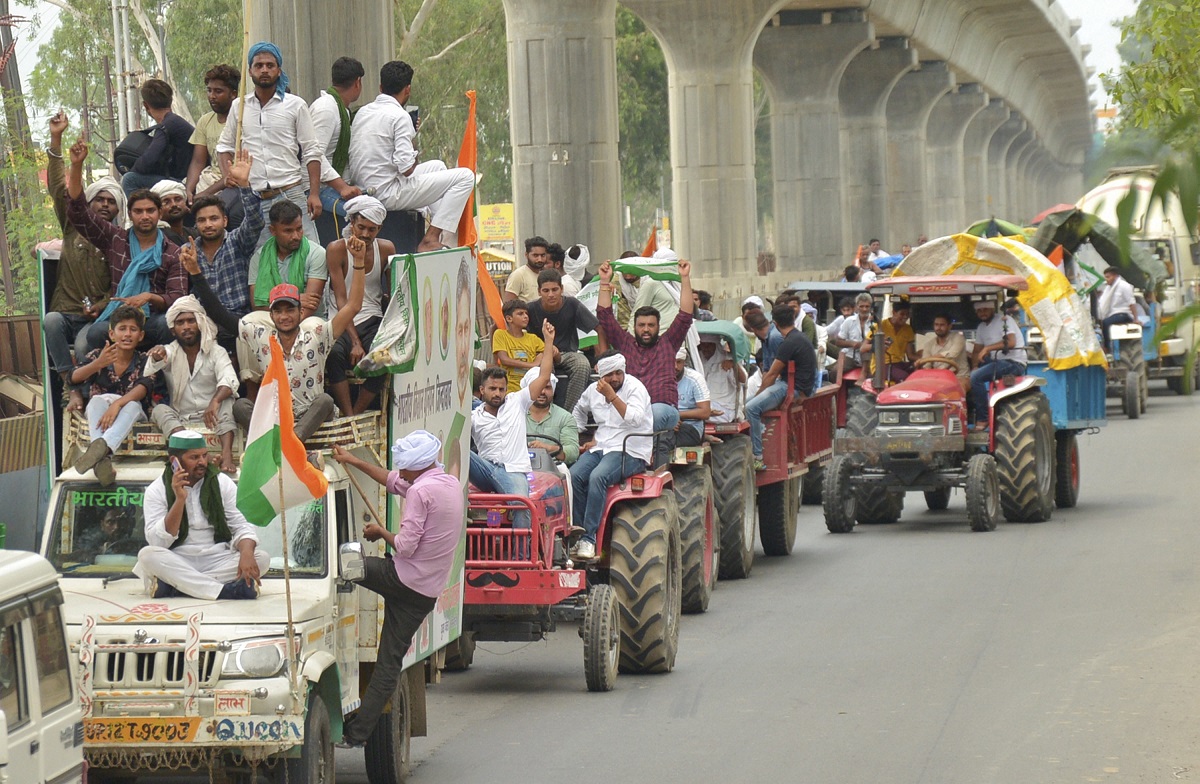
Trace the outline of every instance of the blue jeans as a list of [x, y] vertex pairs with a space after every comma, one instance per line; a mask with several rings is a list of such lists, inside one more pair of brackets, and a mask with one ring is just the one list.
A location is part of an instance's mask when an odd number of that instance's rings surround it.
[[762, 415], [766, 412], [778, 408], [786, 398], [788, 390], [788, 384], [782, 380], [776, 380], [771, 387], [759, 391], [757, 395], [746, 404], [745, 408], [746, 416], [750, 423], [750, 434], [753, 454], [756, 459], [761, 459], [763, 454], [763, 445], [762, 440], [764, 429], [762, 422]]
[[975, 422], [986, 421], [989, 409], [988, 398], [988, 385], [994, 381], [1005, 375], [1020, 375], [1024, 373], [1026, 366], [1018, 361], [1004, 359], [999, 359], [985, 363], [970, 373], [970, 381], [972, 398], [975, 404]]
[[162, 180], [172, 179], [164, 175], [150, 174], [144, 174], [132, 171], [130, 171], [122, 175], [121, 184], [126, 196], [127, 197], [135, 191], [139, 189], [149, 189]]
[[[470, 452], [469, 475], [470, 482], [483, 491], [487, 492], [522, 496], [528, 498], [530, 493], [528, 479], [526, 473], [506, 471], [503, 466], [491, 462], [481, 457], [476, 452]], [[526, 529], [531, 527], [531, 517], [529, 509], [523, 506], [513, 510], [512, 517], [514, 528]]]
[[316, 226], [309, 214], [307, 205], [308, 191], [303, 184], [299, 184], [269, 199], [261, 199], [261, 207], [264, 221], [264, 225], [256, 245], [256, 250], [262, 247], [271, 236], [269, 231], [270, 223], [269, 213], [272, 206], [276, 203], [285, 199], [290, 201], [300, 208], [304, 233], [311, 243], [319, 243], [320, 241]]
[[1121, 312], [1109, 316], [1103, 319], [1101, 323], [1102, 345], [1107, 349], [1111, 348], [1110, 328], [1115, 325], [1120, 324], [1127, 324], [1135, 322], [1133, 316], [1128, 312]]
[[115, 453], [130, 432], [134, 424], [145, 420], [145, 414], [140, 401], [129, 402], [124, 405], [108, 430], [101, 430], [99, 422], [107, 410], [120, 396], [115, 394], [102, 394], [89, 399], [86, 412], [89, 423], [89, 432], [92, 440], [102, 439], [106, 441], [111, 451]]
[[52, 369], [60, 374], [71, 370], [74, 366], [72, 358], [72, 346], [75, 353], [75, 360], [81, 363], [88, 351], [87, 336], [92, 320], [81, 315], [50, 311], [44, 314], [42, 327], [45, 335], [45, 344]]
[[605, 504], [607, 489], [621, 480], [647, 469], [647, 464], [642, 460], [619, 451], [607, 452], [602, 455], [593, 450], [581, 455], [570, 469], [573, 492], [573, 525], [586, 529], [581, 539], [595, 545]]

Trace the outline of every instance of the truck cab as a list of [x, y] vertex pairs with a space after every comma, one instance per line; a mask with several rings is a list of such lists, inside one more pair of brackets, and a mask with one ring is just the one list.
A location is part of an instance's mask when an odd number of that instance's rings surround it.
[[63, 595], [55, 569], [44, 559], [33, 553], [0, 550], [0, 572], [6, 576], [0, 591], [0, 781], [15, 784], [42, 784], [48, 782], [80, 782], [84, 781], [84, 728], [64, 631]]

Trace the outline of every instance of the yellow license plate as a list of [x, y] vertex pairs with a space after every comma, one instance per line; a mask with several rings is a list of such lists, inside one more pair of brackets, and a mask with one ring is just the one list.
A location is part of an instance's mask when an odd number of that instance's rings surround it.
[[106, 718], [85, 719], [85, 742], [93, 744], [160, 743], [170, 743], [189, 742], [195, 739], [201, 721], [200, 717], [182, 718]]
[[914, 441], [909, 440], [892, 440], [887, 443], [887, 451], [915, 451]]

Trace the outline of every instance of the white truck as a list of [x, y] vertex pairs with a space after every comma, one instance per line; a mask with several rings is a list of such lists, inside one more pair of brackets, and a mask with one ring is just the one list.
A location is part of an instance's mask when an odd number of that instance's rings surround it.
[[[61, 575], [64, 613], [83, 718], [81, 734], [93, 782], [119, 772], [178, 774], [183, 770], [224, 771], [236, 776], [264, 767], [291, 783], [334, 781], [334, 745], [341, 737], [343, 719], [357, 708], [373, 667], [383, 617], [381, 597], [339, 577], [339, 549], [358, 540], [363, 523], [376, 519], [395, 530], [401, 507], [367, 476], [327, 458], [333, 444], [344, 445], [364, 460], [387, 466], [390, 440], [419, 427], [442, 435], [448, 469], [460, 474], [465, 492], [466, 419], [471, 398], [455, 366], [459, 352], [448, 349], [465, 319], [467, 340], [473, 339], [474, 264], [470, 264], [465, 298], [444, 279], [448, 261], [464, 266], [470, 255], [461, 250], [391, 260], [403, 283], [396, 295], [414, 298], [406, 319], [412, 323], [415, 352], [404, 371], [392, 377], [390, 402], [385, 411], [332, 420], [305, 444], [325, 456], [322, 467], [329, 484], [325, 497], [285, 511], [290, 579], [284, 579], [283, 522], [278, 518], [258, 532], [262, 546], [272, 557], [257, 601], [211, 601], [188, 598], [153, 599], [132, 572], [143, 538], [142, 498], [148, 484], [163, 475], [166, 457], [161, 432], [140, 424], [116, 454], [116, 485], [103, 488], [92, 474], [65, 469], [54, 480], [41, 550]], [[460, 636], [464, 545], [460, 542], [458, 558], [435, 609], [415, 637], [396, 694], [365, 748], [367, 775], [372, 784], [393, 784], [405, 779], [411, 735], [425, 735], [425, 686], [438, 679], [446, 647]], [[63, 423], [66, 464], [87, 441], [87, 427], [77, 414]], [[444, 299], [419, 311], [442, 318], [419, 323], [416, 293], [440, 288]], [[383, 545], [362, 542], [366, 554], [382, 555]]]
[[[1157, 177], [1156, 167], [1128, 167], [1111, 169], [1103, 182], [1084, 195], [1077, 203], [1079, 209], [1095, 215], [1114, 226], [1119, 226], [1117, 206], [1131, 190], [1137, 194], [1133, 216], [1133, 241], [1163, 261], [1169, 274], [1160, 300], [1162, 321], [1168, 321], [1183, 308], [1200, 300], [1200, 239], [1190, 233], [1179, 200], [1172, 195], [1162, 204], [1150, 204]], [[1180, 394], [1191, 394], [1200, 383], [1200, 363], [1196, 363], [1192, 376], [1185, 377], [1184, 366], [1187, 354], [1195, 344], [1197, 335], [1195, 321], [1181, 325], [1175, 337], [1161, 342], [1157, 347], [1157, 361], [1152, 356], [1147, 358], [1149, 378], [1164, 378], [1171, 389]]]

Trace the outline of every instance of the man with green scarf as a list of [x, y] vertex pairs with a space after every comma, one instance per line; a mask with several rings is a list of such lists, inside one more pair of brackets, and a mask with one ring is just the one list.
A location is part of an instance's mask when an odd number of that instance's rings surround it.
[[202, 599], [256, 599], [262, 573], [269, 569], [270, 556], [259, 547], [255, 529], [243, 516], [236, 506], [236, 483], [208, 461], [208, 447], [203, 435], [193, 430], [180, 430], [170, 436], [168, 442], [168, 461], [162, 476], [147, 485], [143, 501], [146, 546], [139, 553], [134, 573], [147, 582], [150, 594], [155, 598], [186, 596]]
[[359, 189], [346, 183], [343, 177], [349, 159], [352, 113], [349, 107], [361, 97], [364, 68], [358, 59], [343, 56], [334, 61], [331, 70], [332, 86], [318, 96], [310, 105], [313, 127], [324, 154], [321, 166], [321, 200], [324, 209], [335, 213], [340, 219], [345, 217], [344, 203], [362, 193]]
[[251, 258], [248, 269], [249, 292], [253, 310], [266, 311], [269, 305], [269, 292], [276, 286], [284, 283], [294, 285], [301, 293], [301, 320], [313, 315], [325, 319], [326, 311], [323, 295], [328, 277], [324, 248], [318, 243], [309, 239], [304, 232], [300, 208], [285, 200], [274, 203], [268, 212], [270, 238]]

